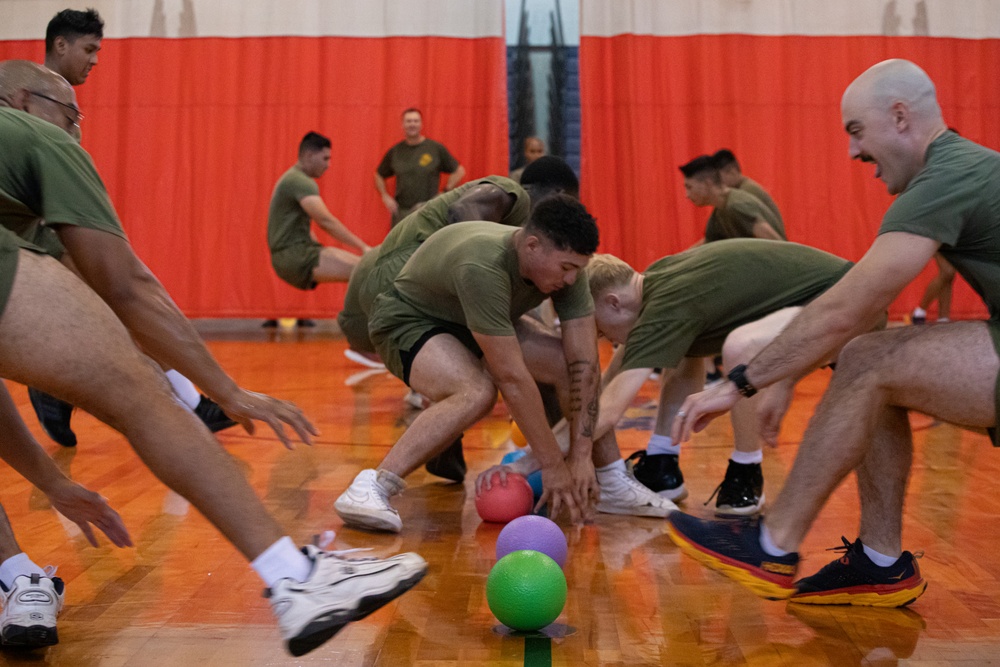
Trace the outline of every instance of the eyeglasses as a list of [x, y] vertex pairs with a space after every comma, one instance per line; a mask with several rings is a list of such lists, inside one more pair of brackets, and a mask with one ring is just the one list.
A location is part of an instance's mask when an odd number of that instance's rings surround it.
[[54, 103], [71, 111], [73, 115], [64, 117], [74, 126], [78, 128], [85, 117], [76, 106], [64, 103], [47, 95], [33, 91], [29, 91], [29, 94], [45, 99]]

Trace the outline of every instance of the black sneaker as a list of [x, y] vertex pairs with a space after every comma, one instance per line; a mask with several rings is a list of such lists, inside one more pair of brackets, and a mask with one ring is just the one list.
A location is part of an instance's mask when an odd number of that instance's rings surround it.
[[921, 575], [914, 554], [904, 551], [894, 564], [887, 567], [877, 566], [864, 552], [862, 541], [858, 539], [853, 544], [842, 536], [843, 545], [828, 550], [843, 552], [843, 556], [822, 568], [818, 573], [795, 582], [796, 592], [789, 601], [810, 604], [840, 604], [885, 607], [902, 607], [910, 604], [925, 591], [927, 584]]
[[68, 403], [37, 389], [29, 387], [28, 392], [30, 400], [39, 421], [48, 436], [60, 445], [66, 447], [73, 447], [77, 445], [77, 438], [71, 428], [70, 422], [73, 406]]
[[716, 489], [708, 500], [703, 504], [708, 505], [712, 498], [716, 498], [716, 515], [729, 515], [746, 516], [759, 513], [764, 504], [763, 481], [762, 468], [760, 463], [748, 464], [741, 464], [730, 459], [724, 480]]
[[277, 328], [279, 323], [277, 319], [269, 319], [265, 321], [261, 324], [262, 328]]
[[464, 459], [462, 436], [458, 437], [449, 447], [426, 463], [425, 468], [431, 474], [459, 483], [463, 482], [467, 469], [466, 463]]
[[301, 328], [310, 328], [316, 326], [316, 322], [311, 319], [307, 319], [301, 318], [296, 321], [297, 326]]
[[799, 559], [797, 552], [778, 557], [767, 554], [760, 545], [760, 523], [758, 519], [719, 521], [704, 521], [680, 512], [674, 512], [667, 517], [669, 536], [684, 552], [708, 567], [718, 571], [751, 589], [755, 594], [768, 599], [785, 599], [795, 593], [793, 581]]
[[679, 466], [679, 455], [667, 454], [649, 454], [644, 450], [639, 450], [630, 455], [626, 461], [636, 479], [648, 488], [663, 497], [675, 502], [682, 500], [689, 494], [684, 485], [684, 478]]
[[211, 432], [215, 433], [233, 426], [237, 425], [237, 422], [229, 418], [220, 407], [219, 405], [207, 397], [202, 395], [198, 405], [194, 410], [195, 415], [199, 417]]

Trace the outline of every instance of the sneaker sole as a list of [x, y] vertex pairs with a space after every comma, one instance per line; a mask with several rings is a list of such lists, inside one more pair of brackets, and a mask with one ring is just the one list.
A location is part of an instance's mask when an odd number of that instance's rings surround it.
[[407, 579], [400, 582], [392, 589], [386, 592], [367, 596], [361, 599], [354, 610], [335, 612], [316, 618], [306, 626], [298, 637], [288, 640], [287, 645], [288, 650], [293, 656], [298, 657], [306, 654], [323, 644], [337, 634], [343, 627], [349, 623], [363, 619], [414, 587], [427, 574], [426, 564], [423, 569]]
[[676, 509], [662, 509], [651, 507], [642, 507], [638, 508], [632, 507], [622, 507], [606, 505], [598, 501], [596, 508], [598, 512], [617, 515], [623, 515], [654, 518], [665, 518]]
[[788, 600], [793, 603], [820, 605], [846, 605], [895, 608], [904, 607], [912, 603], [925, 592], [928, 583], [922, 579], [915, 585], [900, 590], [884, 593], [870, 592], [858, 593], [842, 592], [818, 593], [793, 596]]
[[688, 497], [688, 491], [683, 484], [675, 489], [669, 489], [655, 492], [660, 496], [676, 503], [682, 501]]
[[772, 600], [782, 600], [787, 599], [796, 592], [792, 586], [784, 587], [763, 579], [743, 567], [729, 564], [721, 558], [703, 550], [681, 533], [672, 525], [668, 524], [668, 533], [674, 543], [685, 553], [704, 565], [723, 574], [748, 588], [758, 596]]
[[58, 644], [57, 628], [39, 625], [25, 626], [12, 625], [4, 628], [2, 644], [6, 646], [33, 647], [44, 647]]
[[756, 514], [761, 511], [765, 503], [765, 496], [763, 492], [757, 504], [745, 507], [720, 506], [715, 509], [715, 514], [722, 517], [729, 516], [748, 516]]
[[338, 507], [335, 502], [334, 508], [339, 517], [350, 527], [379, 531], [397, 533], [401, 532], [402, 527], [401, 522], [395, 523], [380, 517], [351, 508], [346, 508]]

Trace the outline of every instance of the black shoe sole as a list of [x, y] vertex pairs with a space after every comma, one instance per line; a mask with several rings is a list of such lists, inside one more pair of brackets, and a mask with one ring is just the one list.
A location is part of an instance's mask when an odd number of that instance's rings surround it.
[[298, 637], [288, 640], [287, 649], [293, 656], [297, 657], [307, 654], [333, 637], [348, 623], [363, 619], [403, 594], [420, 582], [426, 574], [425, 570], [402, 582], [388, 592], [361, 598], [357, 608], [351, 611], [336, 612], [317, 618], [305, 627]]
[[12, 646], [26, 648], [44, 647], [58, 644], [58, 636], [56, 627], [38, 626], [8, 626], [3, 634], [2, 641], [3, 646]]
[[[77, 439], [70, 426], [70, 422], [73, 406], [68, 403], [34, 388], [29, 388], [28, 392], [30, 401], [40, 424], [47, 435], [58, 444], [64, 447], [76, 447]], [[65, 414], [48, 414], [54, 411], [65, 412]]]

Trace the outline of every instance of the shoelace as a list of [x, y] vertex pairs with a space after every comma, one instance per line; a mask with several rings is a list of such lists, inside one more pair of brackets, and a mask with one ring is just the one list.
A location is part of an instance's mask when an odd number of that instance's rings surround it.
[[707, 506], [718, 494], [723, 486], [728, 482], [732, 482], [734, 484], [741, 484], [741, 479], [738, 474], [729, 475], [729, 471], [727, 468], [727, 474], [722, 483], [719, 484], [712, 493], [710, 497], [703, 503], [703, 506]]
[[[863, 547], [860, 542], [860, 538], [856, 543], [852, 543], [844, 536], [841, 536], [842, 545], [837, 546], [825, 549], [829, 551], [845, 554], [841, 559], [842, 562], [855, 548], [855, 544], [858, 545], [857, 551], [863, 552]], [[913, 552], [911, 554], [914, 559], [921, 559], [924, 555], [924, 550]]]
[[374, 558], [354, 559], [343, 558], [344, 555], [359, 552], [372, 551], [372, 548], [353, 548], [341, 550], [327, 550], [327, 548], [334, 540], [336, 536], [336, 532], [332, 530], [327, 530], [322, 533], [314, 535], [312, 541], [313, 545], [322, 550], [324, 554], [334, 556], [343, 560], [375, 560]]

